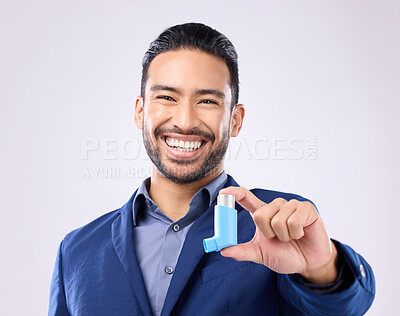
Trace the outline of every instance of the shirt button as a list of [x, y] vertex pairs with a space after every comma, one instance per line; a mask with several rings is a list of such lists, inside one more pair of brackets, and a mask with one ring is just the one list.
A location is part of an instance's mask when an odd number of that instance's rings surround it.
[[165, 272], [168, 274], [172, 274], [173, 272], [173, 268], [171, 266], [167, 266], [165, 269]]
[[149, 207], [153, 204], [152, 203], [150, 200], [146, 199], [145, 202], [148, 207]]
[[359, 269], [362, 277], [365, 278], [366, 276], [366, 272], [364, 267], [361, 263], [359, 266]]
[[175, 224], [173, 227], [173, 229], [176, 233], [177, 232], [181, 229], [180, 228], [179, 224]]

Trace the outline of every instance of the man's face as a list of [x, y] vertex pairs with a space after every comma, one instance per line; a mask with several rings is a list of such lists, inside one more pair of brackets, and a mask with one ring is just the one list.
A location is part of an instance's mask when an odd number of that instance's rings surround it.
[[223, 168], [223, 161], [229, 141], [230, 136], [235, 136], [239, 133], [244, 112], [241, 105], [237, 106], [231, 114], [231, 89], [229, 83], [230, 77], [228, 68], [223, 60], [201, 51], [195, 50], [179, 50], [161, 53], [151, 62], [148, 72], [148, 78], [145, 90], [145, 101], [140, 97], [136, 98], [135, 115], [135, 121], [138, 128], [143, 128], [143, 139], [146, 150], [150, 158], [161, 174], [171, 181], [178, 183], [189, 183], [197, 181], [205, 177], [219, 174]]

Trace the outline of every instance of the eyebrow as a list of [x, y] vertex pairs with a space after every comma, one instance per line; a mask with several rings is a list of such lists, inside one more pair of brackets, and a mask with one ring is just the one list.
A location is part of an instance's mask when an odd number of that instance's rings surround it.
[[225, 94], [222, 92], [218, 90], [214, 89], [201, 89], [196, 91], [196, 94], [200, 95], [204, 95], [211, 94], [216, 96], [222, 99], [226, 98], [225, 97]]
[[[155, 84], [157, 85], [153, 85], [150, 89], [150, 91], [161, 91], [161, 90], [173, 92], [180, 94], [182, 94], [182, 90], [177, 88], [165, 85], [159, 84]], [[196, 90], [195, 94], [200, 95], [204, 95], [211, 94], [216, 96], [219, 98], [223, 99], [225, 98], [225, 94], [221, 91], [214, 89], [198, 89], [200, 90]]]
[[165, 85], [159, 84], [155, 84], [157, 85], [153, 85], [150, 89], [150, 91], [159, 91], [164, 90], [174, 92], [180, 94], [183, 92], [180, 89]]

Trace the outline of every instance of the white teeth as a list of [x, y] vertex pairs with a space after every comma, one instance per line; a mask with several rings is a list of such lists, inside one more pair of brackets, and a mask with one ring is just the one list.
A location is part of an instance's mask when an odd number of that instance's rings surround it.
[[202, 142], [200, 141], [196, 141], [192, 142], [186, 141], [180, 141], [176, 139], [170, 138], [167, 137], [165, 140], [168, 146], [173, 147], [178, 150], [181, 151], [192, 151], [198, 149], [200, 146], [201, 148]]

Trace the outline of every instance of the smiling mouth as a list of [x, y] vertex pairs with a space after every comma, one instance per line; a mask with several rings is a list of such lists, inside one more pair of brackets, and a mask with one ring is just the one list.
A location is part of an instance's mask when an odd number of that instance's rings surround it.
[[186, 152], [196, 151], [206, 143], [206, 141], [202, 140], [198, 140], [186, 141], [167, 136], [165, 136], [164, 139], [165, 142], [169, 147], [179, 151]]

